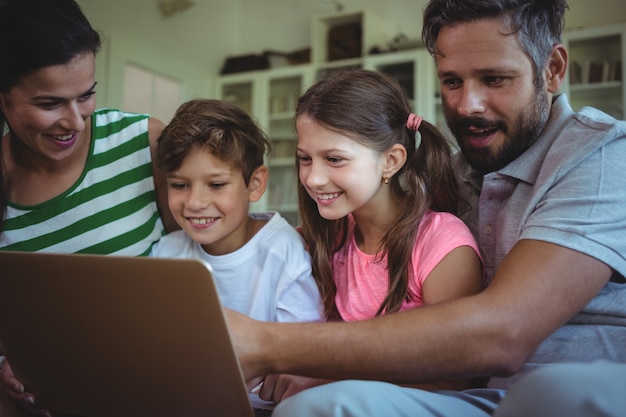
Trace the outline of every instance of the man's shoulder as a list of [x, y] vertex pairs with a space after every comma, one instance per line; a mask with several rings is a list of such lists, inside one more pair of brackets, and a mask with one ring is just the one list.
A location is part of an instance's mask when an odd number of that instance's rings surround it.
[[596, 131], [601, 132], [614, 130], [617, 136], [622, 135], [622, 136], [626, 135], [626, 121], [616, 119], [616, 118], [594, 107], [586, 106], [575, 113], [574, 118], [577, 123]]
[[559, 156], [562, 160], [571, 159], [573, 163], [607, 146], [611, 146], [611, 151], [626, 155], [626, 122], [615, 118], [593, 107], [583, 107], [582, 109], [574, 113], [573, 117], [562, 128], [550, 147], [550, 154]]

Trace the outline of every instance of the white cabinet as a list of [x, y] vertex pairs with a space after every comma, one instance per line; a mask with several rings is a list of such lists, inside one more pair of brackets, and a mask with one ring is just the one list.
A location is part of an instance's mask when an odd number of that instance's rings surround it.
[[299, 224], [297, 191], [298, 175], [296, 170], [295, 161], [297, 138], [295, 132], [294, 116], [298, 99], [312, 82], [311, 71], [309, 66], [291, 68], [289, 67], [268, 71], [265, 76], [263, 85], [268, 89], [266, 95], [266, 106], [268, 110], [265, 129], [271, 142], [272, 148], [268, 162], [269, 172], [270, 170], [268, 189], [265, 195], [265, 209], [279, 212], [293, 225]]
[[295, 167], [295, 157], [296, 139], [294, 123], [294, 117], [297, 100], [312, 82], [311, 66], [305, 65], [301, 66], [286, 67], [268, 71], [253, 71], [219, 77], [217, 87], [217, 98], [234, 103], [250, 113], [261, 128], [266, 132], [272, 148], [266, 162], [269, 168], [268, 188], [261, 200], [251, 206], [252, 211], [279, 211], [291, 224], [298, 225], [297, 185], [298, 177]]
[[569, 67], [562, 90], [568, 94], [573, 108], [577, 110], [586, 105], [594, 106], [619, 119], [624, 119], [624, 112], [626, 101], [626, 91], [624, 61], [626, 54], [626, 24], [617, 24], [598, 27], [579, 28], [566, 31], [563, 36], [564, 44], [569, 52]]
[[414, 112], [435, 125], [437, 108], [436, 85], [433, 81], [436, 77], [434, 61], [424, 48], [394, 52], [367, 56], [362, 63], [364, 68], [385, 73], [396, 79], [406, 92], [411, 102]]

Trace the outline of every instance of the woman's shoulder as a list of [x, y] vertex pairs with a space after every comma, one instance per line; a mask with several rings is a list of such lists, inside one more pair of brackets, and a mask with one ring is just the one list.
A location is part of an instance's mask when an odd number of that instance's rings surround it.
[[[150, 117], [148, 114], [128, 112], [116, 109], [108, 108], [99, 108], [94, 111], [92, 115], [92, 119], [94, 122], [95, 127], [100, 128], [107, 126], [123, 127], [138, 123], [146, 123]], [[147, 123], [146, 127], [147, 130]]]

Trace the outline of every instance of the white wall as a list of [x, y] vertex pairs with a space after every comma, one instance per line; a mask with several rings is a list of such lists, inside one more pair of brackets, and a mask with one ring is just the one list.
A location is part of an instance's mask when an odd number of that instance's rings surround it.
[[[183, 100], [201, 96], [210, 97], [213, 93], [213, 85], [226, 57], [259, 52], [269, 49], [287, 52], [309, 46], [312, 16], [332, 14], [335, 8], [331, 0], [191, 0], [195, 3], [191, 8], [164, 19], [157, 6], [158, 0], [77, 0], [95, 27], [104, 35], [105, 45], [97, 60], [98, 96], [99, 104], [119, 108], [123, 100], [123, 80], [125, 63], [130, 62], [181, 81], [183, 85]], [[410, 38], [419, 38], [421, 29], [421, 13], [427, 0], [338, 0], [345, 6], [344, 11], [368, 9], [376, 13], [383, 21], [384, 38], [390, 39], [401, 31]], [[566, 16], [566, 26], [571, 27], [626, 22], [626, 8], [621, 0], [569, 0], [570, 8]]]

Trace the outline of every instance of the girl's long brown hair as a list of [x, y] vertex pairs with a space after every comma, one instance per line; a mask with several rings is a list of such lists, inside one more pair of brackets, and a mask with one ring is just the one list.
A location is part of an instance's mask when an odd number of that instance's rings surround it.
[[[458, 202], [458, 190], [452, 166], [450, 146], [445, 137], [430, 123], [423, 120], [418, 130], [420, 141], [416, 144], [416, 133], [405, 126], [412, 108], [402, 87], [392, 78], [381, 73], [367, 70], [350, 70], [320, 81], [311, 87], [299, 100], [295, 118], [306, 116], [329, 129], [346, 134], [358, 142], [381, 153], [397, 143], [403, 145], [407, 151], [407, 162], [398, 174], [394, 175], [389, 182], [393, 197], [401, 208], [381, 242], [377, 257], [387, 256], [388, 269], [388, 293], [378, 309], [377, 315], [398, 311], [403, 303], [415, 297], [409, 289], [409, 268], [415, 239], [423, 216], [428, 209], [455, 213]], [[337, 220], [326, 220], [319, 213], [316, 204], [299, 181], [298, 188], [302, 233], [311, 253], [313, 273], [324, 302], [325, 314], [329, 320], [341, 319], [335, 304], [336, 287], [333, 276], [332, 265], [333, 254], [346, 243], [347, 235], [347, 217]]]

